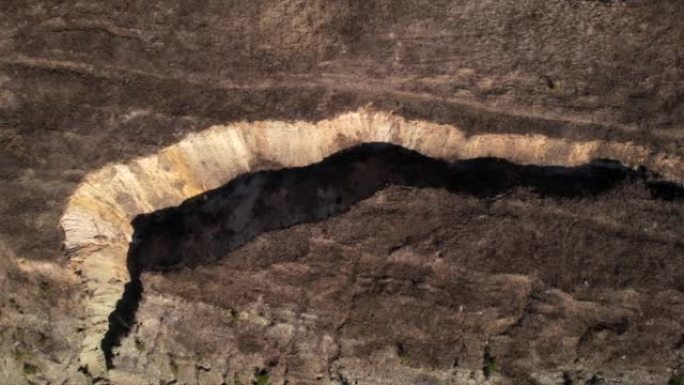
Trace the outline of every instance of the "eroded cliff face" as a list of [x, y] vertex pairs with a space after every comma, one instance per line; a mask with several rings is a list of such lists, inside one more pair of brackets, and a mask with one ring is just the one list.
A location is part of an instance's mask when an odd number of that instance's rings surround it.
[[[86, 317], [80, 363], [92, 378], [107, 378], [103, 342], [105, 334], [112, 323], [117, 324], [110, 316], [124, 292], [124, 284], [132, 278], [137, 281], [141, 272], [133, 266], [138, 262], [125, 259], [134, 233], [130, 223], [136, 215], [175, 205], [202, 192], [216, 188], [241, 174], [260, 170], [302, 166], [319, 162], [329, 155], [360, 144], [378, 142], [395, 144], [436, 159], [452, 160], [485, 157], [494, 157], [521, 164], [553, 166], [578, 166], [596, 159], [614, 159], [631, 168], [645, 167], [674, 182], [684, 180], [683, 159], [672, 155], [655, 153], [650, 149], [630, 142], [574, 141], [535, 135], [494, 134], [466, 136], [458, 127], [421, 121], [411, 121], [387, 112], [364, 109], [313, 124], [304, 122], [289, 123], [270, 121], [216, 126], [187, 138], [151, 156], [134, 160], [126, 164], [113, 164], [88, 176], [71, 197], [61, 222], [65, 233], [65, 247], [73, 268], [81, 278], [85, 297]], [[232, 222], [244, 222], [242, 227], [249, 226], [253, 216], [251, 209], [241, 214], [239, 205], [230, 213]], [[379, 177], [369, 170], [368, 179]], [[242, 244], [255, 235], [251, 235], [237, 243]], [[174, 254], [181, 251], [168, 249], [167, 253]], [[257, 193], [249, 194], [249, 186], [246, 193], [256, 199]]]

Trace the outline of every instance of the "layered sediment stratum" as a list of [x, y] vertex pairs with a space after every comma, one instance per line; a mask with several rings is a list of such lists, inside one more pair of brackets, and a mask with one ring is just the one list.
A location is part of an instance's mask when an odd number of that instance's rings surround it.
[[132, 160], [124, 164], [112, 164], [88, 175], [70, 198], [61, 222], [65, 235], [64, 247], [71, 259], [72, 266], [82, 279], [87, 316], [84, 327], [85, 335], [80, 356], [81, 364], [94, 376], [103, 376], [107, 368], [100, 345], [108, 327], [108, 317], [123, 293], [124, 285], [129, 279], [126, 257], [133, 230], [131, 222], [136, 215], [179, 204], [188, 198], [222, 185], [241, 174], [259, 170], [303, 166], [319, 162], [333, 153], [367, 142], [385, 142], [395, 144], [431, 157], [448, 160], [488, 157], [502, 158], [520, 164], [574, 166], [604, 158], [616, 160], [629, 167], [645, 167], [671, 181], [684, 182], [684, 161], [681, 157], [655, 152], [649, 148], [629, 142], [575, 141], [538, 135], [488, 134], [468, 136], [458, 127], [422, 121], [410, 121], [389, 112], [362, 109], [315, 123], [267, 121], [234, 123], [216, 126], [189, 136], [178, 143], [149, 156]]

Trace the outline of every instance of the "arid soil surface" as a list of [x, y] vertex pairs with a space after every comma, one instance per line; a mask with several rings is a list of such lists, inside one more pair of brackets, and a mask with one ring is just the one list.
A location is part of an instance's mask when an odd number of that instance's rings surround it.
[[[394, 109], [406, 116], [419, 115], [430, 120], [454, 121], [470, 131], [539, 131], [571, 137], [596, 136], [633, 137], [681, 151], [683, 115], [682, 85], [684, 25], [679, 22], [684, 6], [678, 2], [658, 0], [631, 7], [620, 2], [580, 1], [411, 1], [248, 1], [192, 3], [165, 1], [140, 3], [4, 1], [0, 37], [2, 100], [3, 196], [11, 197], [3, 206], [6, 242], [26, 257], [56, 258], [60, 235], [55, 224], [65, 198], [84, 173], [109, 162], [149, 152], [180, 137], [183, 133], [217, 123], [241, 119], [296, 118], [314, 119], [371, 102]], [[540, 122], [527, 116], [550, 118]]]
[[[684, 3], [678, 1], [506, 0], [377, 0], [144, 1], [140, 2], [0, 0], [0, 323], [0, 383], [78, 384], [93, 381], [78, 365], [82, 314], [77, 276], [67, 268], [58, 221], [66, 201], [85, 174], [107, 164], [147, 154], [216, 123], [257, 119], [315, 120], [370, 104], [407, 117], [455, 124], [467, 132], [536, 133], [565, 138], [628, 140], [681, 156], [684, 149]], [[265, 234], [211, 266], [167, 274], [150, 273], [139, 315], [140, 327], [121, 347], [120, 366], [169, 383], [233, 383], [236, 364], [250, 373], [237, 374], [239, 381], [291, 378], [291, 384], [319, 381], [338, 383], [462, 383], [491, 381], [554, 384], [663, 384], [684, 374], [683, 203], [652, 200], [642, 185], [626, 185], [598, 199], [542, 199], [522, 190], [493, 201], [450, 194], [440, 190], [388, 188], [339, 217]], [[203, 355], [232, 362], [226, 376], [203, 362]], [[243, 361], [229, 361], [246, 352], [253, 355]]]
[[[625, 182], [601, 195], [569, 198], [543, 196], [521, 187], [487, 199], [441, 189], [392, 186], [355, 205], [350, 211], [327, 220], [263, 234], [214, 263], [174, 272], [144, 274], [145, 296], [138, 317], [142, 321], [131, 340], [154, 341], [155, 348], [145, 355], [132, 349], [113, 360], [120, 370], [143, 373], [153, 367], [190, 365], [195, 359], [186, 352], [196, 352], [225, 378], [247, 380], [253, 367], [273, 378], [274, 383], [316, 383], [323, 379], [335, 379], [342, 383], [429, 383], [477, 383], [484, 367], [491, 381], [516, 384], [606, 383], [627, 376], [626, 383], [665, 383], [670, 375], [669, 367], [682, 368], [684, 261], [672, 257], [681, 254], [683, 236], [681, 203], [656, 201], [641, 182]], [[254, 363], [244, 371], [244, 361]]]

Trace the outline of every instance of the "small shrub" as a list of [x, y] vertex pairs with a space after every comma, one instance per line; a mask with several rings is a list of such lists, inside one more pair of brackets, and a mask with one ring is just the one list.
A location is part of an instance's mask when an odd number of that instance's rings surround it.
[[36, 366], [29, 363], [24, 363], [23, 368], [23, 373], [28, 376], [31, 375], [33, 375], [37, 373], [38, 369]]
[[262, 370], [257, 371], [255, 375], [255, 381], [252, 383], [255, 385], [271, 385], [271, 381], [270, 376], [269, 376], [267, 371], [262, 369]]
[[574, 385], [574, 382], [569, 372], [565, 371], [564, 371], [562, 375], [563, 381], [563, 385]]
[[177, 364], [173, 355], [169, 354], [169, 364], [173, 373], [174, 377], [178, 375], [179, 369], [179, 368]]
[[410, 356], [408, 352], [406, 350], [402, 342], [397, 342], [396, 345], [397, 355], [399, 358], [402, 364], [407, 365], [408, 365], [410, 360]]
[[135, 341], [135, 345], [136, 349], [139, 353], [143, 353], [145, 350], [145, 346], [144, 342], [139, 339], [136, 338]]
[[596, 375], [594, 375], [587, 381], [587, 385], [600, 385], [605, 383], [605, 380], [602, 378]]
[[684, 385], [684, 375], [673, 375], [668, 382], [668, 385]]
[[486, 379], [489, 379], [492, 375], [498, 371], [498, 365], [496, 362], [496, 357], [492, 355], [488, 346], [485, 349], [483, 362], [484, 360], [483, 373]]

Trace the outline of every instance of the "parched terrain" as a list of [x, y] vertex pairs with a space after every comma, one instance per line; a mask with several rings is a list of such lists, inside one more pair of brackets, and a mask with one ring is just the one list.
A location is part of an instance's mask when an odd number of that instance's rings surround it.
[[[672, 215], [682, 204], [657, 204], [639, 185], [625, 185], [594, 199], [544, 198], [523, 189], [491, 201], [461, 196], [441, 190], [391, 187], [356, 205], [351, 211], [326, 221], [263, 234], [215, 264], [169, 273], [154, 273], [144, 276], [145, 296], [138, 314], [142, 321], [115, 361], [123, 365], [118, 369], [140, 373], [177, 364], [182, 379], [197, 374], [207, 383], [226, 378], [245, 382], [254, 370], [269, 374], [274, 383], [315, 383], [332, 379], [333, 383], [460, 384], [487, 382], [560, 384], [567, 383], [646, 383], [666, 383], [670, 375], [663, 363], [681, 364], [684, 264], [675, 258], [682, 246], [681, 212]], [[197, 369], [197, 358], [188, 351], [213, 364], [211, 372]], [[134, 345], [152, 342], [151, 352], [140, 354]]]
[[145, 292], [130, 333], [115, 350], [114, 367], [107, 378], [94, 376], [79, 360], [85, 337], [87, 293], [61, 246], [64, 236], [58, 224], [68, 201], [85, 176], [105, 166], [148, 155], [216, 124], [260, 120], [318, 122], [364, 106], [389, 111], [399, 116], [456, 126], [466, 134], [537, 134], [562, 140], [629, 142], [681, 160], [684, 146], [684, 4], [676, 1], [508, 0], [398, 0], [122, 1], [0, 1], [0, 348], [0, 383], [23, 384], [135, 383], [141, 378], [150, 383], [308, 383], [361, 384], [398, 383], [663, 384], [684, 379], [683, 201], [655, 199], [641, 181], [628, 182], [596, 197], [573, 198], [543, 197], [524, 189], [485, 199], [433, 189], [388, 187], [336, 217], [263, 234], [212, 264], [170, 272], [144, 272]]

